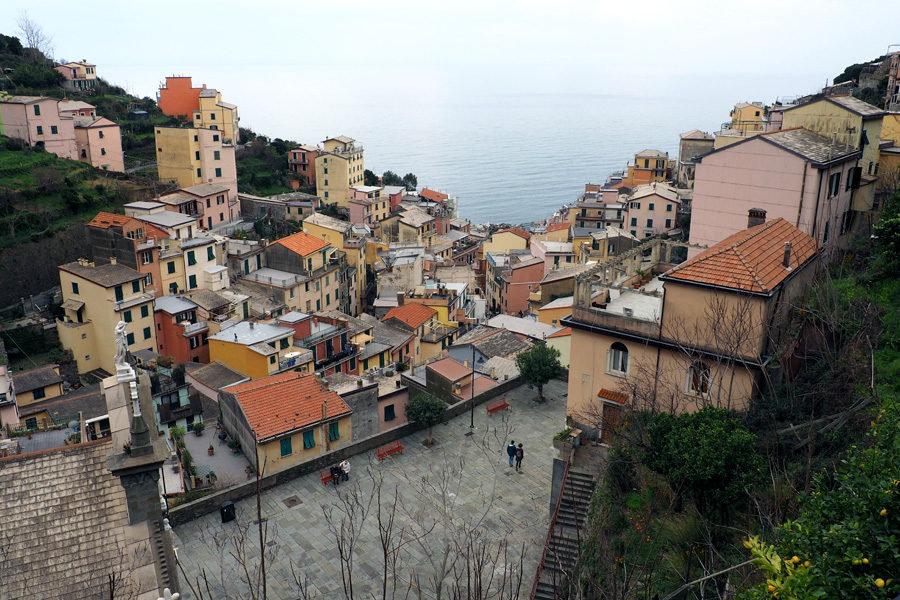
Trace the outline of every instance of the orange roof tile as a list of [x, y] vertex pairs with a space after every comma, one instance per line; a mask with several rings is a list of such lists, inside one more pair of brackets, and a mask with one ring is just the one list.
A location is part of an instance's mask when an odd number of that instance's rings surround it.
[[96, 227], [107, 229], [112, 226], [123, 226], [132, 218], [127, 216], [101, 211], [86, 225]]
[[620, 404], [624, 404], [628, 401], [628, 396], [624, 393], [608, 390], [602, 387], [598, 393], [598, 397], [607, 400], [615, 402]]
[[[783, 219], [781, 218], [736, 233], [697, 256], [666, 272], [661, 278], [667, 280], [690, 282], [768, 295], [795, 270], [817, 255], [820, 248], [816, 241]], [[791, 242], [790, 268], [784, 268], [783, 263], [786, 242]]]
[[280, 239], [275, 242], [296, 253], [304, 257], [329, 246], [328, 242], [319, 239], [303, 232], [299, 232], [290, 236]]
[[474, 392], [471, 385], [464, 386], [457, 392], [453, 392], [454, 396], [464, 399], [472, 398], [474, 394], [477, 395], [500, 384], [486, 376], [482, 376], [480, 377], [476, 377], [474, 384]]
[[[350, 414], [352, 411], [336, 392], [325, 389], [312, 373], [288, 372], [228, 387], [224, 391], [235, 394], [258, 441], [263, 441], [327, 420]], [[323, 419], [323, 406], [327, 401], [327, 414]]]
[[569, 229], [570, 225], [569, 223], [555, 223], [547, 226], [546, 232], [549, 233], [556, 231], [565, 230]]
[[569, 336], [572, 335], [572, 327], [567, 327], [546, 337], [548, 338], [546, 339]]
[[514, 234], [527, 240], [531, 238], [531, 234], [525, 230], [519, 227], [510, 227], [512, 228], [503, 229], [496, 232], [496, 233], [500, 233], [509, 232]]
[[419, 195], [419, 196], [435, 202], [441, 202], [448, 199], [449, 195], [433, 190], [427, 188], [423, 188]]
[[444, 378], [452, 382], [457, 381], [467, 376], [472, 374], [472, 369], [467, 367], [453, 359], [448, 357], [428, 364], [426, 368], [435, 372]]
[[381, 321], [386, 321], [392, 318], [395, 318], [400, 321], [413, 328], [417, 328], [432, 318], [437, 312], [434, 308], [418, 303], [411, 303], [392, 308]]

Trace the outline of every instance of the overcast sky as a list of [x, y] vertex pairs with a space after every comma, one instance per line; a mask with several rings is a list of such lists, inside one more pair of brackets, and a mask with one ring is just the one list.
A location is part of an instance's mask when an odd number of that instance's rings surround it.
[[809, 92], [837, 74], [848, 64], [870, 59], [885, 52], [889, 43], [900, 43], [900, 29], [886, 25], [900, 23], [900, 2], [893, 0], [785, 0], [780, 3], [647, 1], [643, 2], [496, 0], [437, 2], [425, 0], [222, 0], [210, 3], [162, 0], [146, 3], [100, 0], [79, 4], [52, 0], [43, 3], [3, 0], [0, 33], [16, 34], [16, 15], [22, 8], [54, 38], [57, 58], [86, 59], [98, 65], [98, 73], [140, 95], [152, 95], [158, 81], [171, 74], [191, 74], [205, 82], [204, 70], [284, 66], [358, 81], [361, 86], [380, 86], [386, 80], [444, 91], [460, 86], [494, 92], [548, 91], [566, 93], [708, 93], [731, 87], [734, 100], [774, 100], [775, 96]]

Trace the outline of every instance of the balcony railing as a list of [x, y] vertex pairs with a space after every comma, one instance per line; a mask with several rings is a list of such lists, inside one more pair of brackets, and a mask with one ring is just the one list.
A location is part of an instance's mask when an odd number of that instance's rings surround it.
[[152, 300], [155, 298], [155, 292], [151, 290], [115, 301], [115, 311], [121, 311]]
[[196, 323], [188, 323], [183, 325], [184, 330], [182, 335], [187, 336], [192, 335], [205, 330], [208, 330], [208, 326], [206, 322], [198, 322]]
[[303, 347], [307, 347], [312, 346], [321, 341], [332, 338], [347, 330], [341, 326], [332, 325], [315, 334], [306, 337], [300, 340], [297, 344]]

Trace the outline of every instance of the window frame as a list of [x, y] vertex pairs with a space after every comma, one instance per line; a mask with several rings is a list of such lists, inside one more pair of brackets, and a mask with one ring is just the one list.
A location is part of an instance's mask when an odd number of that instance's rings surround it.
[[610, 375], [621, 377], [627, 377], [629, 372], [630, 360], [630, 354], [626, 345], [620, 342], [614, 342], [607, 352], [607, 356], [606, 373]]
[[316, 447], [315, 439], [315, 431], [311, 429], [303, 432], [303, 449], [306, 450], [311, 449]]

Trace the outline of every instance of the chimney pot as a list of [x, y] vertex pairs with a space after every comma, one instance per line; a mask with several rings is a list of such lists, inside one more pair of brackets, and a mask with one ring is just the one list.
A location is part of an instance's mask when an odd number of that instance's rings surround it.
[[790, 242], [785, 242], [784, 252], [783, 265], [785, 268], [790, 269], [790, 264], [791, 252], [792, 246]]
[[767, 211], [763, 209], [753, 208], [748, 211], [748, 229], [765, 223]]

